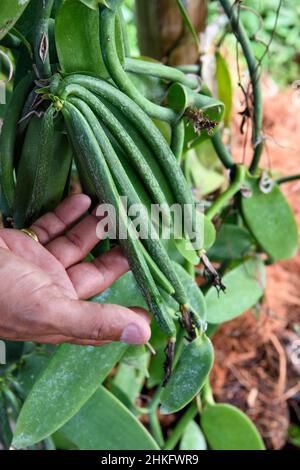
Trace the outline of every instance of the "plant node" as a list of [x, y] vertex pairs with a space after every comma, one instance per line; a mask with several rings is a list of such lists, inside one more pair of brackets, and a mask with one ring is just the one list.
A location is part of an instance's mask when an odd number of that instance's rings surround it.
[[170, 378], [172, 371], [172, 366], [174, 357], [175, 349], [175, 345], [176, 341], [175, 338], [171, 338], [168, 342], [166, 347], [165, 350], [166, 358], [164, 364], [164, 371], [163, 388], [167, 384]]
[[190, 341], [193, 341], [197, 336], [194, 322], [192, 312], [189, 306], [187, 305], [181, 305], [180, 309], [181, 311], [181, 316], [180, 321], [182, 326], [187, 333], [188, 337], [186, 338]]

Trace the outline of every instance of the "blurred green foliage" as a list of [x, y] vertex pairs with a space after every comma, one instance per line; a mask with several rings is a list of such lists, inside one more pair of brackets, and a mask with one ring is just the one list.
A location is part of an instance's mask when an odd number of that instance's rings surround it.
[[[264, 58], [263, 64], [264, 68], [273, 78], [277, 83], [283, 86], [289, 85], [300, 77], [300, 4], [299, 0], [283, 0], [278, 19], [276, 31], [272, 34], [276, 20], [276, 11], [280, 0], [242, 0], [241, 16], [245, 27], [252, 41], [253, 47], [255, 54], [258, 59], [264, 54], [267, 45], [273, 35], [272, 43], [268, 53]], [[134, 14], [134, 6], [135, 0], [126, 0], [123, 9], [128, 28], [129, 39], [132, 55], [139, 55]], [[209, 15], [208, 22], [212, 21], [216, 16], [220, 14], [221, 8], [218, 0], [211, 0], [209, 3]], [[235, 53], [235, 40], [232, 35], [227, 35], [226, 44]]]
[[300, 448], [300, 427], [299, 425], [291, 424], [288, 431], [289, 438], [289, 442], [295, 446]]
[[[283, 0], [278, 18], [276, 30], [273, 35], [274, 27], [276, 20], [276, 11], [280, 0], [242, 0], [241, 16], [245, 27], [252, 41], [254, 51], [257, 58], [260, 60], [273, 34], [272, 42], [268, 53], [263, 60], [264, 70], [268, 71], [277, 83], [283, 86], [287, 85], [299, 78], [300, 74], [300, 4], [299, 0]], [[220, 14], [220, 5], [218, 0], [212, 0], [209, 4], [209, 21]], [[226, 44], [231, 48], [235, 48], [235, 41], [231, 35], [227, 35]]]

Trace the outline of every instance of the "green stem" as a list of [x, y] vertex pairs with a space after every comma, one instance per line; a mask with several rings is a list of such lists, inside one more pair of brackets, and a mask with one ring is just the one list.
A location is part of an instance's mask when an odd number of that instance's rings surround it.
[[239, 191], [244, 180], [246, 175], [246, 171], [245, 167], [241, 165], [236, 165], [236, 171], [235, 176], [233, 181], [225, 192], [222, 193], [214, 202], [211, 207], [207, 210], [206, 215], [209, 220], [212, 220], [223, 208], [235, 194]]
[[294, 181], [300, 179], [300, 172], [299, 174], [289, 175], [290, 176], [281, 177], [275, 180], [277, 184], [281, 184]]
[[[157, 387], [157, 388], [153, 396], [150, 404], [148, 408], [149, 422], [153, 436], [154, 436], [161, 448], [164, 446], [164, 439], [162, 433], [160, 424], [157, 415], [157, 409], [159, 405], [162, 391], [163, 391], [162, 385]], [[176, 348], [174, 357], [173, 362], [173, 368], [175, 367], [179, 359], [180, 355], [182, 351], [185, 334], [184, 330], [180, 329], [177, 335], [176, 344]]]
[[234, 167], [234, 163], [230, 154], [222, 140], [221, 134], [219, 130], [218, 130], [212, 138], [212, 143], [218, 157], [224, 166], [224, 167], [228, 169], [232, 169]]
[[189, 88], [194, 89], [198, 88], [199, 82], [197, 78], [185, 75], [183, 72], [175, 68], [164, 65], [158, 62], [146, 61], [138, 59], [126, 58], [125, 61], [125, 69], [127, 72], [131, 72], [144, 75], [148, 75], [174, 82], [177, 82]]
[[149, 406], [148, 408], [150, 411], [154, 410], [159, 406], [160, 398], [162, 391], [162, 385], [159, 385], [156, 389], [156, 390], [153, 396]]
[[48, 28], [49, 20], [53, 6], [54, 0], [44, 0], [39, 2], [36, 11], [36, 16], [34, 25], [33, 30], [33, 45], [35, 64], [40, 78], [49, 78], [51, 75], [51, 68], [49, 54], [49, 45]]
[[212, 389], [208, 380], [207, 380], [204, 385], [202, 391], [202, 398], [205, 406], [206, 404], [211, 405], [215, 404], [215, 401], [213, 395]]
[[149, 422], [152, 434], [160, 447], [164, 447], [164, 439], [161, 428], [159, 420], [157, 414], [157, 409], [159, 405], [161, 393], [162, 393], [162, 385], [158, 386], [153, 396], [150, 404], [148, 410], [149, 418]]
[[181, 71], [186, 74], [194, 74], [199, 75], [200, 71], [200, 69], [199, 65], [195, 64], [185, 64], [181, 65], [176, 65], [175, 67], [176, 69]]
[[185, 134], [185, 127], [183, 119], [181, 119], [181, 120], [172, 125], [171, 143], [170, 146], [180, 166], [181, 163], [183, 151]]
[[173, 369], [175, 368], [177, 363], [178, 363], [183, 347], [184, 347], [185, 331], [182, 327], [178, 332], [177, 334], [176, 343], [176, 348], [173, 361]]
[[101, 24], [100, 33], [100, 42], [103, 58], [106, 66], [113, 80], [120, 90], [132, 99], [150, 116], [154, 118], [169, 122], [173, 122], [177, 120], [178, 116], [173, 110], [158, 105], [153, 103], [144, 97], [135, 86], [128, 77], [120, 62], [117, 52], [115, 38], [116, 10], [103, 7], [100, 10], [100, 20]]
[[251, 173], [254, 173], [259, 163], [262, 152], [264, 148], [262, 131], [263, 111], [262, 94], [259, 81], [260, 77], [259, 65], [253, 53], [251, 43], [240, 19], [234, 10], [234, 5], [228, 0], [219, 0], [231, 24], [232, 29], [236, 37], [242, 48], [247, 64], [249, 71], [253, 94], [253, 137], [254, 153], [250, 168]]
[[154, 410], [149, 413], [149, 423], [152, 435], [158, 444], [160, 448], [163, 448], [165, 443], [164, 438], [156, 410]]
[[[151, 431], [154, 437], [158, 443], [161, 448], [168, 449], [172, 447], [166, 447], [164, 443], [164, 439], [161, 428], [159, 420], [157, 414], [157, 409], [159, 405], [162, 391], [163, 391], [162, 385], [157, 387], [154, 395], [148, 408], [149, 420]], [[175, 367], [179, 359], [182, 350], [185, 333], [183, 329], [180, 329], [177, 335], [175, 355], [173, 361], [173, 368]], [[185, 427], [191, 418], [192, 420], [194, 416], [193, 415], [186, 423]], [[197, 412], [197, 406], [195, 407]], [[178, 438], [180, 440], [180, 434]], [[185, 428], [184, 426], [182, 433]], [[176, 444], [175, 441], [174, 448]], [[172, 439], [171, 442], [172, 445]]]
[[165, 445], [164, 446], [164, 450], [171, 450], [175, 448], [179, 441], [182, 435], [190, 421], [193, 420], [198, 413], [198, 410], [196, 402], [194, 400], [187, 410], [179, 420], [176, 425], [174, 429], [166, 441]]

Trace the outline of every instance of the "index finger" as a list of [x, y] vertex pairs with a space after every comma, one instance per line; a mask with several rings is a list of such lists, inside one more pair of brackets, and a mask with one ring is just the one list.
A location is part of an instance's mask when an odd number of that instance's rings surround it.
[[51, 212], [47, 213], [41, 217], [30, 227], [37, 235], [41, 244], [45, 245], [63, 233], [79, 219], [89, 208], [91, 204], [91, 200], [87, 195], [81, 194], [77, 194], [69, 197], [60, 204]]

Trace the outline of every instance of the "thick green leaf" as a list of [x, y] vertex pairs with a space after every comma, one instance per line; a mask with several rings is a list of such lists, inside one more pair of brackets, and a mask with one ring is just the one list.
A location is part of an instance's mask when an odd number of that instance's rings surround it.
[[191, 243], [190, 240], [184, 238], [180, 239], [175, 238], [175, 242], [176, 248], [183, 257], [183, 258], [187, 260], [190, 264], [195, 265], [199, 264], [199, 257], [196, 252], [193, 248]]
[[[206, 215], [201, 212], [197, 210], [196, 214], [198, 219], [197, 222], [199, 241], [197, 241], [197, 251], [202, 249], [207, 250], [212, 246], [215, 241], [216, 237], [216, 232], [215, 228], [213, 224]], [[190, 263], [196, 266], [199, 262], [199, 257], [197, 253], [193, 248], [191, 242], [183, 238], [179, 238], [175, 237], [174, 242], [178, 251], [182, 257]]]
[[164, 98], [166, 94], [167, 90], [167, 83], [156, 77], [144, 75], [140, 75], [133, 73], [127, 72], [129, 77], [139, 91], [148, 99], [156, 104], [160, 104]]
[[41, 371], [48, 363], [51, 357], [46, 351], [44, 352], [35, 352], [27, 357], [24, 358], [21, 364], [18, 375], [18, 381], [21, 388], [26, 397], [28, 395]]
[[101, 386], [81, 409], [60, 431], [65, 437], [76, 445], [81, 450], [154, 450], [159, 449], [157, 445], [149, 433], [142, 425], [127, 409], [124, 405], [107, 390]]
[[70, 441], [59, 431], [58, 431], [51, 436], [51, 437], [54, 443], [56, 450], [78, 450], [78, 448], [75, 444]]
[[13, 26], [22, 14], [25, 9], [29, 4], [29, 0], [1, 0], [0, 17], [0, 39], [2, 39]]
[[221, 187], [225, 180], [224, 175], [217, 171], [212, 169], [208, 169], [203, 165], [198, 157], [197, 152], [194, 147], [185, 154], [185, 159], [189, 159], [188, 165], [191, 175], [192, 180], [196, 189], [200, 191], [201, 197], [211, 193], [215, 191]]
[[258, 431], [250, 419], [242, 412], [234, 406], [227, 404], [215, 404], [206, 406], [201, 417], [201, 425], [206, 438], [210, 447], [214, 450], [264, 450], [265, 448], [261, 437]]
[[226, 292], [219, 293], [213, 285], [208, 291], [205, 297], [207, 305], [207, 322], [214, 324], [219, 324], [237, 317], [256, 304], [263, 295], [266, 281], [265, 267], [260, 257], [248, 260], [240, 264], [225, 275], [222, 281], [226, 287]]
[[162, 414], [169, 414], [177, 412], [186, 406], [199, 392], [203, 386], [212, 367], [214, 356], [212, 344], [206, 336], [202, 335], [197, 338], [193, 341], [185, 345], [178, 362], [173, 371], [170, 379], [166, 386], [163, 390], [161, 398], [161, 408], [160, 410]]
[[[183, 114], [186, 109], [189, 108], [201, 110], [203, 111], [203, 116], [212, 121], [220, 122], [223, 117], [224, 111], [224, 105], [221, 101], [214, 98], [206, 94], [198, 93], [190, 89], [179, 83], [173, 83], [170, 87], [168, 91], [168, 97], [167, 97], [169, 106], [173, 109], [179, 114]], [[203, 129], [203, 133], [207, 134], [207, 132]], [[196, 137], [198, 136], [195, 134], [193, 135]]]
[[261, 191], [258, 178], [248, 177], [247, 185], [252, 192], [252, 197], [242, 197], [241, 203], [243, 215], [248, 226], [261, 247], [274, 261], [289, 258], [295, 255], [298, 247], [298, 231], [295, 219], [287, 200], [281, 191], [278, 185], [274, 185], [273, 189], [267, 193]]
[[[186, 293], [189, 304], [192, 310], [196, 313], [203, 323], [203, 325], [206, 324], [206, 314], [207, 310], [204, 296], [201, 290], [194, 280], [182, 266], [177, 263], [173, 262], [174, 269], [176, 270], [177, 274], [180, 279]], [[156, 351], [156, 355], [151, 358], [149, 373], [150, 376], [147, 383], [150, 388], [162, 382], [164, 375], [164, 371], [163, 366], [165, 358], [166, 337], [159, 334], [159, 341], [156, 342], [154, 338], [151, 338], [151, 342]], [[162, 294], [166, 302], [173, 314], [177, 313], [180, 311], [178, 303], [174, 299], [162, 292]]]
[[218, 171], [223, 174], [224, 170], [222, 165], [220, 162], [217, 154], [212, 143], [211, 139], [209, 139], [196, 146], [194, 149], [197, 154], [197, 156], [199, 160], [204, 167], [209, 170], [213, 170]]
[[80, 72], [87, 72], [106, 79], [109, 75], [103, 62], [102, 57], [99, 40], [99, 15], [98, 11], [91, 8], [77, 0], [65, 0], [62, 4], [57, 14], [55, 24], [55, 36], [57, 52], [60, 66], [63, 72], [69, 73]]
[[[137, 393], [137, 386], [134, 390], [135, 395], [133, 396], [130, 395], [116, 384], [115, 384], [113, 380], [108, 380], [107, 387], [112, 394], [135, 416], [139, 416], [140, 412], [139, 408], [135, 405], [135, 401], [141, 390], [139, 388]], [[123, 364], [119, 365], [118, 372], [120, 368], [126, 367], [128, 372], [129, 370], [130, 374], [133, 369]], [[126, 371], [123, 369], [124, 376]], [[134, 381], [136, 378], [134, 376]], [[144, 379], [143, 382], [144, 384]]]
[[224, 58], [218, 50], [216, 53], [216, 77], [218, 92], [218, 96], [219, 100], [223, 102], [225, 106], [224, 121], [225, 126], [227, 127], [230, 125], [231, 119], [233, 100], [233, 87], [229, 70], [226, 62]]
[[130, 345], [122, 358], [122, 363], [123, 363], [131, 367], [139, 370], [147, 374], [147, 363], [149, 355], [149, 353], [144, 345]]
[[47, 366], [42, 372], [32, 389], [21, 411], [17, 424], [13, 442], [15, 447], [20, 448], [30, 446], [42, 440], [57, 430], [78, 411], [91, 396], [113, 367], [119, 360], [127, 347], [124, 343], [112, 343], [101, 347], [78, 346], [65, 344], [59, 347]]
[[193, 419], [187, 426], [183, 434], [180, 444], [180, 450], [207, 450], [207, 445], [204, 436], [200, 428], [196, 422]]
[[[151, 357], [149, 371], [149, 378], [146, 385], [150, 388], [159, 384], [163, 382], [164, 372], [163, 366], [165, 359], [165, 349], [168, 339], [164, 333], [160, 330], [155, 322], [153, 322], [152, 330], [151, 343], [152, 346], [157, 353]], [[171, 308], [177, 308], [177, 305]]]
[[121, 390], [125, 393], [132, 402], [139, 396], [145, 380], [149, 375], [148, 371], [149, 357], [149, 353], [144, 346], [129, 346], [127, 350], [123, 356], [117, 372], [113, 379], [113, 383]]
[[250, 234], [245, 228], [241, 227], [231, 224], [223, 224], [217, 235], [216, 241], [214, 245], [212, 246], [208, 252], [209, 259], [221, 261], [226, 260], [231, 260], [240, 259], [244, 258], [253, 246], [254, 242]]
[[207, 250], [214, 244], [216, 237], [216, 231], [213, 223], [205, 216], [204, 217], [204, 244], [203, 248], [206, 250]]
[[131, 403], [135, 401], [140, 394], [142, 388], [146, 377], [148, 375], [147, 371], [148, 357], [144, 357], [144, 370], [139, 369], [126, 365], [128, 364], [122, 363], [120, 364], [117, 372], [113, 379], [113, 384], [115, 385], [127, 396]]

